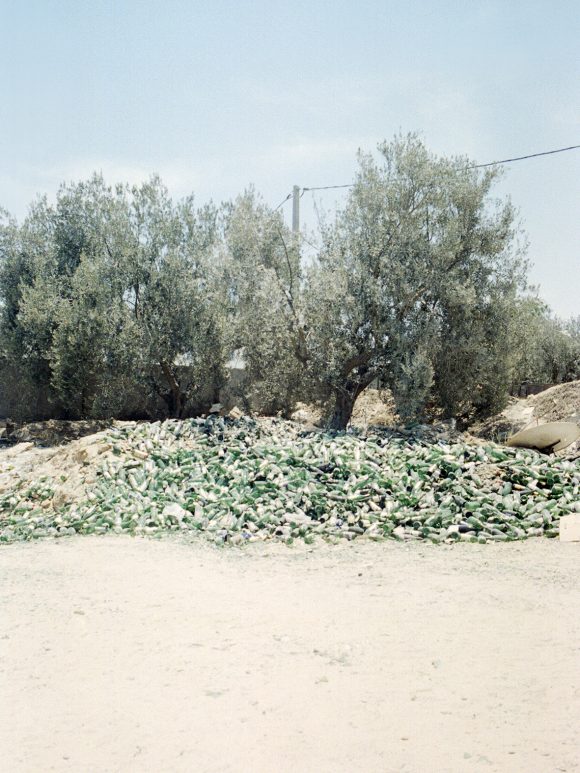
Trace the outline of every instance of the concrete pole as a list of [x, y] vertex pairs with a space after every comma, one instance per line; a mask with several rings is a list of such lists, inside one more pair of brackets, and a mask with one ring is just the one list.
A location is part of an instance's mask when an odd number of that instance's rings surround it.
[[300, 190], [299, 186], [295, 185], [293, 187], [293, 198], [292, 221], [292, 231], [294, 235], [298, 235], [300, 230], [300, 216], [299, 212]]

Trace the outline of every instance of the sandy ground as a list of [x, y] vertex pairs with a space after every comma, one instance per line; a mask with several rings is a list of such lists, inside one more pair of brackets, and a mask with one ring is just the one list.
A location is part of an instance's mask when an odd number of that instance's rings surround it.
[[57, 771], [92, 772], [225, 772], [454, 772], [548, 773], [579, 770], [580, 722], [580, 545], [538, 540], [506, 545], [350, 544], [312, 548], [257, 544], [244, 551], [170, 540], [151, 541], [126, 537], [83, 538], [3, 546], [0, 553], [0, 768], [7, 773]]

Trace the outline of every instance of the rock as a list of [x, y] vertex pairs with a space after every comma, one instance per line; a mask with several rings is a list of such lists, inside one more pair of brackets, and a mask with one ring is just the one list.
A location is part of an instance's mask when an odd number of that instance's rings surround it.
[[78, 450], [73, 453], [73, 461], [77, 463], [77, 464], [81, 464], [85, 463], [88, 459], [88, 452], [86, 448], [83, 448]]
[[551, 422], [523, 430], [510, 437], [507, 441], [508, 446], [516, 447], [531, 448], [550, 453], [561, 450], [565, 448], [580, 438], [580, 428], [577, 424], [569, 422]]
[[101, 447], [94, 443], [89, 443], [79, 448], [73, 452], [72, 459], [78, 464], [84, 465], [88, 464], [101, 453]]
[[560, 517], [560, 541], [567, 542], [580, 542], [580, 513], [575, 513], [566, 515]]
[[59, 508], [65, 505], [69, 502], [71, 498], [69, 492], [62, 488], [57, 488], [52, 499], [52, 504], [54, 508]]
[[220, 403], [214, 403], [210, 408], [209, 413], [212, 414], [218, 414], [221, 412], [222, 408], [222, 404]]

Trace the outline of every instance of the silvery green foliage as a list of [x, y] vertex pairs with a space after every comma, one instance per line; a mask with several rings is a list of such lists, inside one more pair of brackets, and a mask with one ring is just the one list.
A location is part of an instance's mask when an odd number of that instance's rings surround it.
[[490, 292], [487, 296], [474, 299], [471, 303], [449, 304], [444, 313], [441, 338], [434, 361], [435, 368], [434, 391], [438, 406], [447, 417], [453, 416], [468, 424], [476, 415], [485, 415], [499, 411], [504, 407], [513, 379], [513, 338], [512, 319], [515, 300], [512, 291]]
[[39, 389], [45, 389], [61, 415], [80, 416], [152, 411], [179, 416], [211, 404], [223, 380], [224, 350], [224, 297], [215, 267], [216, 213], [212, 206], [197, 210], [191, 197], [175, 204], [157, 177], [138, 187], [118, 186], [113, 190], [96, 175], [89, 181], [60, 188], [55, 208], [42, 201], [34, 205], [2, 263], [3, 335], [10, 343], [8, 355], [14, 363], [19, 363]]
[[[494, 378], [481, 362], [494, 360], [494, 330], [500, 330], [507, 301], [515, 296], [525, 267], [515, 244], [514, 212], [510, 204], [489, 203], [489, 192], [498, 172], [469, 169], [465, 158], [436, 158], [413, 135], [379, 145], [379, 159], [360, 153], [358, 173], [344, 208], [323, 232], [323, 246], [316, 264], [307, 275], [305, 325], [312, 377], [336, 399], [333, 427], [345, 427], [357, 395], [379, 376], [401, 399], [399, 407], [407, 416], [411, 407], [419, 414], [426, 399], [431, 372], [435, 374], [435, 390], [445, 383], [447, 373], [442, 364], [452, 356], [452, 350], [439, 363], [450, 329], [455, 333], [454, 351], [463, 348], [464, 389], [478, 377]], [[477, 333], [477, 347], [483, 349], [483, 358], [469, 352], [469, 341], [479, 323], [486, 329]], [[471, 324], [463, 331], [456, 323], [468, 319]], [[418, 391], [411, 401], [410, 396], [415, 386]]]
[[242, 396], [248, 408], [262, 412], [288, 414], [304, 388], [303, 381], [304, 368], [301, 359], [301, 275], [299, 253], [296, 243], [284, 224], [280, 214], [270, 211], [250, 189], [224, 208], [223, 217], [224, 245], [222, 259], [229, 295], [231, 348], [240, 351], [245, 367], [245, 380], [241, 387]]
[[553, 316], [548, 306], [535, 296], [531, 295], [520, 300], [514, 309], [512, 324], [513, 328], [513, 381], [516, 386], [523, 382], [556, 383], [580, 378], [580, 334], [578, 320], [571, 319], [566, 322]]
[[437, 158], [412, 134], [380, 145], [377, 157], [361, 153], [355, 184], [334, 220], [321, 226], [322, 247], [308, 267], [301, 266], [299, 246], [278, 212], [270, 210], [250, 189], [218, 212], [211, 206], [196, 209], [192, 196], [175, 204], [157, 177], [138, 187], [108, 187], [100, 177], [60, 188], [55, 206], [40, 198], [20, 227], [4, 216], [0, 224], [0, 353], [3, 363], [0, 387], [38, 416], [40, 394], [62, 415], [192, 414], [209, 407], [225, 380], [225, 364], [234, 350], [242, 351], [246, 380], [240, 387], [249, 408], [288, 415], [296, 399], [333, 402], [332, 427], [345, 428], [357, 396], [377, 378], [394, 393], [402, 418], [421, 416], [428, 401], [446, 414], [461, 417], [498, 410], [516, 379], [561, 380], [579, 373], [578, 334], [518, 295], [525, 283], [525, 263], [511, 204], [490, 199], [498, 170], [475, 171], [464, 158]]
[[30, 208], [29, 215], [20, 228], [14, 220], [5, 215], [0, 230], [0, 346], [2, 357], [0, 372], [0, 394], [3, 405], [10, 415], [20, 419], [46, 415], [50, 393], [50, 369], [45, 354], [50, 341], [50, 329], [51, 313], [55, 305], [53, 293], [38, 293], [38, 304], [37, 313], [30, 322], [29, 331], [21, 324], [19, 316], [24, 295], [31, 292], [40, 269], [44, 264], [54, 262], [53, 250], [48, 246], [52, 241], [55, 228], [52, 212], [45, 199], [38, 199]]
[[429, 397], [433, 383], [433, 365], [427, 351], [418, 349], [411, 353], [404, 354], [397, 370], [397, 375], [393, 382], [392, 388], [399, 415], [404, 420], [411, 420], [420, 415]]
[[195, 209], [193, 197], [189, 197], [178, 204], [173, 203], [157, 178], [132, 191], [130, 210], [130, 248], [124, 292], [124, 301], [131, 311], [138, 331], [139, 350], [145, 359], [144, 379], [153, 394], [160, 396], [168, 407], [170, 414], [178, 416], [207, 407], [214, 401], [224, 378], [223, 370], [226, 356], [224, 344], [224, 296], [215, 263], [217, 214], [212, 206]]
[[550, 375], [551, 383], [580, 379], [580, 335], [574, 333], [574, 319], [567, 321], [550, 315], [545, 323], [545, 336], [542, 342], [542, 350], [544, 367]]

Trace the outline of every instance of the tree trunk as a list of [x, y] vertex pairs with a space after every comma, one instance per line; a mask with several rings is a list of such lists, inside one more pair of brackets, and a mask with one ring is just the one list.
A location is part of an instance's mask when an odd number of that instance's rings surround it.
[[356, 389], [354, 390], [342, 390], [337, 392], [335, 398], [335, 404], [332, 416], [329, 423], [329, 428], [335, 430], [345, 430], [351, 418], [355, 402], [361, 390]]
[[366, 368], [362, 374], [359, 369], [356, 380], [351, 378], [347, 379], [344, 387], [336, 390], [334, 411], [329, 423], [329, 428], [336, 430], [345, 430], [351, 418], [354, 406], [357, 398], [369, 385], [372, 381], [375, 375]]
[[183, 406], [183, 394], [178, 383], [173, 374], [167, 362], [163, 361], [160, 363], [161, 368], [170, 388], [169, 399], [165, 398], [173, 418], [181, 418]]

